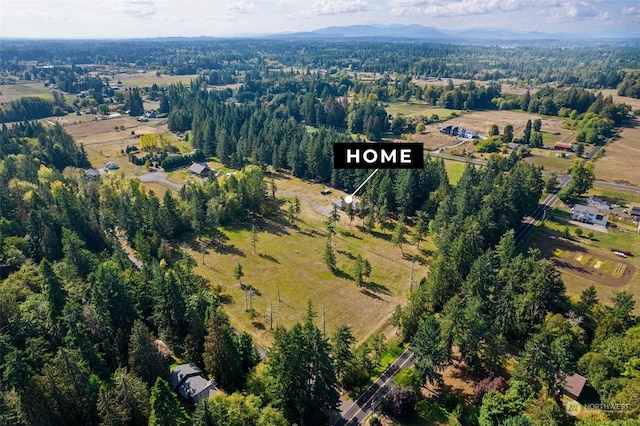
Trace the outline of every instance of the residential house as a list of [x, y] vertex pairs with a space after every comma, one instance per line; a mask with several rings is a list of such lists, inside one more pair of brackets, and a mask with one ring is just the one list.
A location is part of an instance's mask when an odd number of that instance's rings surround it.
[[183, 364], [177, 366], [171, 371], [170, 378], [170, 387], [172, 391], [176, 392], [189, 403], [196, 405], [202, 400], [212, 397], [215, 393], [219, 392], [214, 380], [208, 380], [203, 377], [203, 372], [195, 364]]
[[629, 214], [634, 220], [640, 222], [640, 207], [635, 206], [630, 210]]
[[609, 211], [610, 209], [608, 202], [598, 197], [592, 196], [587, 199], [587, 203], [591, 206], [598, 207], [600, 210]]
[[193, 163], [189, 168], [188, 170], [189, 172], [198, 176], [205, 177], [209, 174], [211, 170], [206, 164], [207, 163], [200, 164], [202, 163]]
[[576, 373], [576, 374], [569, 375], [565, 376], [565, 382], [563, 386], [564, 391], [571, 396], [577, 399], [580, 395], [586, 383], [587, 379], [584, 377]]
[[597, 225], [606, 226], [608, 221], [608, 216], [602, 215], [597, 207], [581, 205], [582, 204], [577, 204], [572, 208], [571, 215], [571, 219], [577, 221], [589, 224], [593, 224]]

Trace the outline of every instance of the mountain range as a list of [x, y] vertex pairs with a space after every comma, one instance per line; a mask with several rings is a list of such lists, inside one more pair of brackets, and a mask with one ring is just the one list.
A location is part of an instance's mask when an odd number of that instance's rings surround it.
[[469, 42], [474, 40], [478, 42], [495, 41], [553, 41], [564, 42], [568, 41], [581, 42], [591, 42], [604, 41], [618, 43], [629, 43], [638, 44], [640, 40], [640, 32], [618, 31], [591, 33], [546, 33], [534, 31], [529, 32], [492, 28], [475, 28], [456, 31], [423, 26], [416, 24], [407, 25], [397, 24], [389, 25], [367, 25], [335, 26], [323, 28], [307, 32], [283, 33], [269, 36], [280, 38], [339, 39], [351, 38], [392, 39], [410, 39], [449, 42]]

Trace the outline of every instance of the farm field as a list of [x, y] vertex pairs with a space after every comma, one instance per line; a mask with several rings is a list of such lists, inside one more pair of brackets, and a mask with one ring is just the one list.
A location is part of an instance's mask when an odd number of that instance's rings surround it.
[[556, 157], [559, 153], [561, 156], [564, 152], [553, 150], [532, 148], [531, 151], [531, 155], [526, 157], [525, 161], [533, 163], [539, 166], [542, 166], [545, 171], [552, 171], [561, 174], [566, 174], [571, 166], [572, 161], [576, 158], [574, 153], [569, 158], [560, 157]]
[[[178, 141], [175, 136], [167, 131], [167, 125], [152, 121], [145, 123], [138, 122], [135, 118], [123, 116], [119, 118], [79, 122], [74, 123], [62, 121], [66, 131], [71, 135], [78, 144], [83, 143], [90, 162], [94, 168], [102, 168], [106, 162], [116, 162], [121, 168], [117, 171], [122, 173], [126, 176], [137, 176], [146, 172], [143, 166], [135, 165], [128, 161], [127, 155], [122, 153], [127, 145], [140, 146], [136, 135], [153, 133], [158, 134], [167, 134], [171, 141], [181, 148], [187, 149], [187, 145]], [[84, 118], [90, 116], [80, 116]]]
[[44, 87], [43, 83], [39, 82], [21, 82], [14, 84], [0, 85], [0, 105], [22, 97], [31, 96], [35, 96], [50, 99], [53, 97], [50, 90]]
[[[324, 222], [332, 200], [345, 194], [335, 192], [326, 196], [319, 194], [324, 185], [307, 183], [294, 178], [278, 175], [273, 178], [280, 194], [290, 200], [295, 193], [299, 198], [303, 207], [298, 230], [281, 220], [260, 220], [255, 223], [259, 231], [255, 255], [252, 248], [250, 228], [224, 229], [226, 241], [221, 249], [208, 248], [204, 256], [196, 250], [190, 253], [198, 261], [197, 272], [210, 280], [213, 285], [221, 285], [229, 299], [225, 309], [235, 327], [251, 333], [259, 344], [268, 347], [271, 343], [276, 325], [289, 327], [301, 319], [309, 299], [317, 312], [316, 323], [330, 335], [341, 324], [349, 324], [357, 341], [362, 342], [374, 333], [389, 331], [389, 320], [396, 306], [406, 302], [411, 272], [411, 260], [402, 256], [399, 248], [388, 241], [389, 235], [374, 238], [359, 228], [361, 220], [356, 218], [350, 225], [345, 213], [340, 213], [341, 219], [332, 240], [337, 259], [338, 273], [334, 275], [325, 266], [322, 256], [326, 242]], [[370, 261], [372, 268], [372, 275], [364, 287], [358, 288], [352, 278], [355, 257], [359, 254]], [[242, 264], [244, 275], [242, 283], [256, 288], [258, 292], [251, 300], [256, 314], [252, 319], [245, 311], [247, 302], [245, 293], [232, 273], [238, 262]], [[423, 253], [414, 264], [414, 284], [428, 272]], [[402, 247], [406, 253], [417, 253], [416, 247], [406, 244]], [[428, 243], [423, 243], [421, 248], [433, 249]]]
[[388, 114], [395, 115], [402, 114], [406, 116], [421, 116], [430, 117], [435, 114], [439, 116], [441, 119], [449, 117], [452, 113], [461, 114], [463, 111], [430, 106], [423, 103], [407, 102], [390, 102], [388, 107], [385, 108]]
[[150, 87], [154, 84], [161, 86], [167, 86], [176, 83], [181, 82], [188, 85], [192, 79], [197, 78], [197, 74], [189, 75], [162, 75], [158, 77], [153, 70], [145, 73], [122, 73], [108, 76], [112, 84], [120, 81], [125, 88], [136, 87], [140, 88], [145, 87]]
[[481, 135], [486, 135], [490, 129], [491, 125], [496, 124], [501, 133], [506, 125], [510, 124], [514, 126], [514, 135], [519, 136], [523, 133], [527, 120], [531, 119], [532, 121], [538, 118], [542, 119], [542, 131], [550, 135], [549, 139], [555, 139], [554, 142], [559, 141], [572, 141], [574, 136], [574, 132], [563, 128], [564, 121], [556, 117], [542, 117], [534, 114], [512, 111], [473, 111], [448, 120], [442, 123], [437, 123], [426, 126], [424, 135], [412, 135], [413, 139], [424, 143], [426, 148], [436, 149], [452, 145], [456, 143], [456, 138], [447, 136], [439, 132], [438, 127], [450, 125], [459, 126], [477, 131]]
[[[606, 302], [613, 296], [613, 292], [624, 290], [631, 292], [637, 300], [640, 296], [640, 276], [637, 272], [640, 267], [640, 236], [632, 230], [632, 226], [617, 222], [618, 228], [609, 227], [609, 233], [594, 232], [592, 239], [586, 236], [589, 231], [585, 228], [583, 236], [579, 237], [575, 234], [576, 226], [563, 221], [555, 220], [547, 220], [544, 225], [537, 228], [530, 240], [531, 246], [539, 248], [544, 257], [554, 260], [561, 274], [569, 295], [577, 296], [583, 290], [593, 284], [597, 289], [599, 299]], [[612, 249], [628, 250], [637, 256], [621, 258], [613, 254]], [[569, 230], [570, 238], [561, 237], [561, 232], [567, 226]], [[640, 307], [636, 305], [635, 312], [640, 314]]]
[[640, 169], [637, 164], [640, 159], [640, 119], [635, 118], [630, 125], [624, 126], [618, 134], [619, 137], [609, 141], [605, 147], [605, 154], [601, 157], [595, 160], [595, 173], [596, 179], [627, 185], [640, 186]]

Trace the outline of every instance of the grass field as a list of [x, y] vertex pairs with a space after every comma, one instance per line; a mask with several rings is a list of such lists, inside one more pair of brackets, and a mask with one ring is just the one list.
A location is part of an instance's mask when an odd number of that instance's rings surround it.
[[556, 154], [563, 154], [561, 151], [533, 148], [531, 151], [531, 155], [525, 158], [525, 161], [530, 162], [539, 166], [542, 166], [545, 171], [551, 171], [562, 174], [566, 174], [571, 165], [572, 162], [575, 158], [575, 154], [568, 158], [556, 157]]
[[196, 78], [198, 74], [190, 75], [162, 75], [157, 77], [154, 72], [148, 72], [146, 73], [135, 73], [129, 74], [125, 73], [108, 76], [112, 83], [116, 83], [120, 81], [124, 87], [150, 87], [154, 84], [161, 86], [166, 86], [180, 82], [187, 85], [191, 82], [190, 81]]
[[430, 106], [422, 103], [408, 102], [390, 102], [386, 108], [387, 113], [393, 115], [402, 114], [406, 116], [414, 117], [421, 116], [430, 117], [435, 114], [439, 116], [441, 119], [448, 118], [452, 113], [461, 114], [463, 111]]
[[35, 96], [50, 99], [54, 98], [50, 90], [44, 87], [43, 83], [37, 82], [21, 82], [16, 84], [0, 85], [0, 105], [22, 97], [31, 96]]
[[449, 178], [449, 182], [452, 184], [456, 184], [462, 175], [462, 174], [466, 167], [466, 163], [458, 161], [444, 160], [446, 171], [447, 169], [447, 174]]
[[605, 155], [595, 161], [595, 174], [597, 179], [622, 184], [629, 185], [640, 186], [640, 167], [637, 166], [640, 159], [640, 146], [637, 141], [640, 140], [640, 120], [636, 117], [630, 125], [624, 126], [619, 133], [619, 137], [615, 140], [610, 140], [605, 147]]
[[[334, 194], [327, 197], [320, 195], [323, 185], [306, 183], [297, 179], [280, 176], [274, 179], [281, 195], [297, 194], [303, 206], [302, 219], [298, 230], [280, 221], [257, 221], [259, 231], [256, 253], [253, 252], [249, 227], [224, 230], [227, 240], [221, 249], [209, 248], [202, 259], [202, 253], [193, 250], [192, 255], [198, 261], [197, 272], [210, 280], [213, 285], [221, 284], [230, 301], [225, 309], [235, 327], [250, 332], [261, 345], [269, 346], [274, 336], [270, 326], [290, 326], [301, 319], [308, 300], [312, 301], [317, 313], [316, 323], [330, 335], [340, 324], [348, 324], [360, 343], [374, 333], [388, 331], [388, 322], [395, 307], [406, 302], [411, 272], [411, 260], [402, 256], [399, 248], [390, 243], [388, 235], [370, 236], [357, 227], [361, 221], [356, 218], [351, 225], [343, 212], [336, 234], [332, 239], [339, 271], [335, 275], [325, 267], [322, 256], [327, 239], [324, 235], [325, 214], [319, 213], [338, 195]], [[364, 288], [358, 288], [352, 278], [355, 258], [359, 253], [372, 264], [372, 275]], [[247, 303], [246, 296], [232, 272], [239, 261], [242, 265], [245, 275], [242, 279], [243, 285], [251, 285], [259, 291], [251, 300], [256, 316], [251, 318], [245, 311]], [[423, 254], [414, 265], [414, 282], [418, 281], [428, 270]], [[405, 245], [403, 251], [417, 254], [414, 246]], [[422, 243], [428, 249], [432, 246]]]

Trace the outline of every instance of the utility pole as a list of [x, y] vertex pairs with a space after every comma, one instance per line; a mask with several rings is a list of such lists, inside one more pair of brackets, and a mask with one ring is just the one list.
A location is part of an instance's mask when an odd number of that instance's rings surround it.
[[273, 313], [272, 304], [270, 300], [269, 304], [269, 308], [270, 324], [270, 330], [274, 329], [273, 328]]
[[415, 256], [412, 256], [411, 270], [410, 273], [410, 294], [412, 293], [413, 287], [413, 276], [414, 268]]

